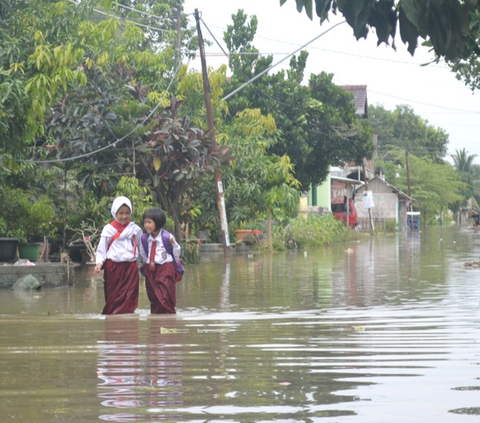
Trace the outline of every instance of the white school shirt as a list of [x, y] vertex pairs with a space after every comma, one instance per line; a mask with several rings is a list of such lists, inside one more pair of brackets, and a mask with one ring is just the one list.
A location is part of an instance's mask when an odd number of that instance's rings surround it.
[[117, 231], [111, 224], [107, 224], [102, 231], [99, 243], [96, 252], [95, 260], [96, 264], [103, 264], [107, 258], [108, 259], [117, 262], [130, 262], [137, 261], [140, 256], [140, 248], [142, 231], [140, 227], [131, 221], [128, 226], [123, 231], [121, 235], [111, 243], [110, 248], [108, 246], [112, 237]]
[[[154, 239], [157, 243], [155, 253], [155, 263], [160, 265], [164, 264], [168, 262], [174, 262], [170, 254], [168, 254], [163, 243], [162, 238], [162, 229], [155, 239], [150, 233], [148, 236], [148, 251], [144, 251], [143, 244], [140, 250], [141, 254], [141, 258], [143, 263], [149, 264], [149, 259], [150, 253]], [[172, 243], [173, 254], [176, 260], [180, 259], [181, 251], [181, 246], [176, 242], [175, 237], [171, 234], [170, 238], [174, 240]]]

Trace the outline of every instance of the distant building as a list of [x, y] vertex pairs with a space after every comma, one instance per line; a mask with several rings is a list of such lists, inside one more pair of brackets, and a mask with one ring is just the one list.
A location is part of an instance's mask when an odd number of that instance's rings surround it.
[[354, 95], [354, 99], [353, 100], [355, 105], [356, 111], [357, 116], [364, 119], [368, 119], [368, 110], [367, 89], [367, 85], [347, 85], [341, 86], [344, 90]]
[[[346, 163], [343, 168], [337, 167], [331, 168], [330, 173], [326, 180], [323, 184], [311, 186], [307, 196], [303, 197], [300, 207], [302, 213], [314, 212], [323, 213], [330, 212], [332, 207], [332, 182], [336, 180], [352, 180], [352, 182], [345, 185], [345, 195], [349, 198], [353, 198], [356, 189], [363, 184], [365, 179], [368, 180], [374, 178], [374, 165], [373, 160], [364, 160], [363, 163]], [[368, 119], [368, 110], [367, 89], [367, 85], [346, 85], [340, 87], [353, 94], [353, 102], [355, 106], [356, 114], [359, 118]], [[374, 142], [376, 146], [376, 136], [374, 136]]]
[[[370, 229], [370, 218], [373, 222], [375, 229], [383, 229], [388, 220], [400, 225], [402, 228], [406, 228], [407, 222], [407, 212], [414, 199], [410, 197], [402, 191], [385, 181], [380, 176], [375, 176], [372, 180], [368, 181], [368, 187], [362, 186], [356, 189], [355, 196], [355, 204], [357, 212], [357, 221], [362, 229]], [[369, 210], [364, 207], [364, 194], [367, 189], [373, 193], [373, 199], [374, 207]]]

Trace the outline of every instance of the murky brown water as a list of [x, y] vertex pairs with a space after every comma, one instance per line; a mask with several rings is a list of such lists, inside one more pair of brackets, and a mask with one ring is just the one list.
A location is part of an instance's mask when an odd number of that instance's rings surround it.
[[461, 264], [480, 258], [480, 235], [466, 229], [430, 229], [421, 233], [376, 238], [317, 251], [233, 257], [227, 264], [222, 257], [204, 258], [201, 265], [187, 267], [188, 274], [178, 286], [178, 315], [153, 317], [143, 288], [138, 312], [134, 316], [102, 317], [103, 298], [102, 281], [89, 269], [76, 270], [78, 282], [75, 288], [18, 293], [0, 290], [0, 422], [218, 422], [441, 422], [480, 422], [480, 313], [479, 268], [464, 268]]

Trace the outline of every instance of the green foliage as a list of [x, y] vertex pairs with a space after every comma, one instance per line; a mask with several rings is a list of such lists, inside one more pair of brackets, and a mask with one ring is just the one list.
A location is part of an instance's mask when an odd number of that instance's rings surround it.
[[[260, 109], [263, 115], [272, 115], [278, 128], [277, 142], [269, 146], [268, 151], [280, 157], [287, 155], [293, 166], [295, 178], [300, 182], [301, 187], [305, 190], [312, 184], [319, 184], [325, 180], [330, 165], [371, 157], [374, 147], [372, 140], [372, 133], [367, 123], [357, 118], [352, 100], [352, 95], [332, 83], [332, 75], [322, 74], [312, 76], [307, 87], [302, 85], [308, 53], [304, 51], [297, 57], [291, 57], [289, 70], [270, 75], [264, 75], [227, 100], [232, 117], [247, 109]], [[223, 35], [230, 52], [230, 66], [233, 74], [225, 92], [232, 92], [250, 78], [266, 69], [273, 60], [272, 56], [265, 57], [258, 55], [253, 43], [257, 25], [256, 16], [249, 18], [241, 11], [232, 16], [233, 23]]]
[[0, 187], [0, 204], [2, 204], [1, 215], [3, 222], [3, 227], [6, 232], [3, 236], [14, 236], [19, 238], [23, 241], [27, 240], [30, 241], [37, 236], [49, 236], [54, 215], [54, 209], [49, 199], [44, 196], [38, 198], [34, 195], [19, 189], [13, 189], [6, 187]]
[[149, 208], [153, 206], [153, 201], [149, 187], [145, 186], [141, 186], [139, 180], [134, 177], [123, 176], [119, 181], [116, 188], [115, 196], [126, 196], [132, 202], [133, 210], [131, 220], [139, 223], [143, 223], [143, 213]]
[[384, 231], [387, 232], [397, 232], [398, 228], [398, 224], [392, 219], [390, 219], [385, 222]]
[[76, 193], [74, 202], [69, 208], [67, 216], [67, 239], [69, 239], [76, 234], [78, 235], [78, 230], [83, 229], [91, 235], [94, 232], [112, 220], [110, 212], [111, 200], [107, 197], [103, 197], [99, 199], [94, 197], [93, 192], [80, 190]]
[[454, 167], [456, 171], [460, 172], [469, 173], [471, 169], [474, 160], [477, 155], [469, 155], [465, 148], [461, 150], [455, 150], [455, 154], [452, 154], [451, 156], [454, 162]]
[[374, 132], [378, 138], [378, 145], [377, 149], [380, 156], [384, 159], [393, 160], [394, 150], [406, 150], [418, 157], [429, 157], [438, 162], [441, 163], [447, 152], [447, 148], [449, 140], [448, 134], [442, 129], [431, 126], [427, 121], [416, 115], [411, 107], [407, 105], [399, 105], [392, 111], [387, 110], [382, 106], [369, 106], [369, 120]]
[[454, 212], [458, 212], [461, 207], [465, 207], [469, 199], [476, 196], [480, 196], [480, 192], [478, 187], [480, 178], [478, 172], [475, 172], [477, 165], [473, 165], [473, 161], [476, 155], [469, 155], [465, 148], [461, 150], [455, 150], [455, 154], [451, 155], [454, 162], [454, 168], [456, 171], [460, 180], [465, 184], [461, 191], [463, 199], [449, 205]]
[[200, 264], [200, 241], [196, 239], [190, 239], [185, 243], [183, 245], [182, 260], [188, 264]]
[[164, 109], [162, 114], [155, 115], [152, 119], [155, 123], [152, 129], [144, 135], [145, 143], [139, 147], [139, 151], [142, 156], [142, 166], [139, 173], [143, 180], [151, 185], [157, 201], [173, 220], [175, 225], [175, 235], [179, 236], [182, 215], [188, 207], [187, 193], [190, 188], [197, 184], [197, 180], [205, 173], [212, 173], [227, 149], [223, 150], [216, 147], [212, 138], [205, 132], [198, 128], [190, 127], [190, 120], [187, 115], [179, 119], [178, 112], [182, 102], [172, 97], [170, 107]]
[[[478, 54], [479, 50], [475, 36], [478, 32], [477, 19], [479, 7], [476, 2], [467, 1], [463, 2], [446, 0], [429, 1], [419, 0], [388, 0], [382, 1], [360, 0], [295, 0], [299, 13], [304, 9], [311, 20], [313, 16], [313, 8], [322, 22], [328, 19], [329, 14], [340, 12], [352, 28], [357, 39], [366, 38], [371, 28], [375, 30], [378, 38], [378, 43], [394, 44], [397, 27], [403, 42], [408, 44], [408, 51], [413, 55], [419, 43], [419, 38], [427, 40], [429, 45], [433, 46], [437, 55], [452, 59], [458, 57], [467, 57], [473, 54]], [[287, 0], [281, 0], [282, 5]]]
[[274, 237], [273, 244], [275, 249], [303, 249], [324, 246], [336, 242], [345, 240], [348, 232], [352, 231], [341, 222], [337, 220], [330, 214], [320, 216], [313, 214], [309, 214], [306, 219], [302, 216], [292, 219], [288, 225], [284, 227], [277, 227], [274, 232]]
[[[465, 185], [459, 178], [453, 167], [445, 163], [440, 164], [427, 157], [420, 158], [410, 153], [408, 157], [409, 162], [411, 194], [415, 201], [414, 204], [415, 209], [421, 211], [423, 216], [431, 214], [438, 213], [444, 206], [462, 201], [465, 197], [463, 195]], [[405, 166], [405, 154], [399, 154], [396, 158], [400, 166], [396, 167], [397, 175], [394, 182], [386, 180], [405, 192], [408, 192], [406, 171]]]

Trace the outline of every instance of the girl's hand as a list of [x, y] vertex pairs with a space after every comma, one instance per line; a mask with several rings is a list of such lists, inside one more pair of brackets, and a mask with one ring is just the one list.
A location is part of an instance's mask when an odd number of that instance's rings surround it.
[[94, 269], [94, 274], [96, 274], [100, 273], [101, 267], [102, 269], [102, 264], [96, 264], [95, 268]]
[[175, 243], [175, 241], [173, 237], [170, 239], [171, 244], [174, 245]]

